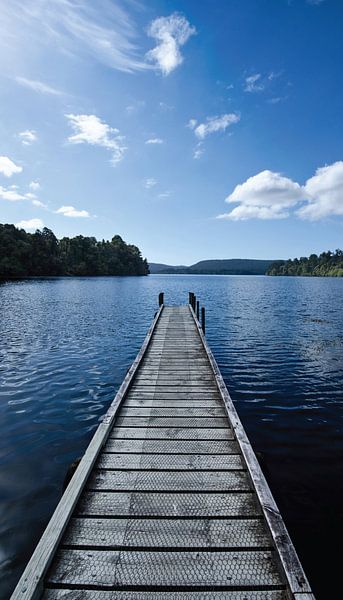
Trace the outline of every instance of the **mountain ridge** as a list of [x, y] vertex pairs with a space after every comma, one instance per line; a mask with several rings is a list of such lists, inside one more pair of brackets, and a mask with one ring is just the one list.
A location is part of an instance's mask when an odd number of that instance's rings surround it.
[[169, 265], [162, 263], [149, 263], [150, 274], [216, 274], [239, 275], [265, 275], [268, 269], [277, 260], [249, 259], [211, 259], [200, 261], [189, 266], [183, 265]]

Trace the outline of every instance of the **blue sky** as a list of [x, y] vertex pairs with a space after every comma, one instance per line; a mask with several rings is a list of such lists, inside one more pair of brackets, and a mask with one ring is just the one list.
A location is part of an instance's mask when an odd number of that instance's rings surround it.
[[339, 0], [193, 0], [184, 1], [91, 0], [80, 3], [75, 0], [0, 0], [0, 135], [0, 222], [16, 223], [30, 231], [47, 225], [58, 237], [82, 234], [108, 239], [119, 233], [126, 241], [137, 244], [149, 261], [188, 264], [207, 258], [286, 258], [342, 247], [343, 217], [343, 151], [342, 118], [343, 96], [343, 3]]

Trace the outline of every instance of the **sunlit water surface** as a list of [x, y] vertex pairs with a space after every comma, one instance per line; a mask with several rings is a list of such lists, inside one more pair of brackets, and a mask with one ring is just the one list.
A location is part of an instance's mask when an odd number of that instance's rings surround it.
[[74, 459], [81, 456], [141, 345], [155, 312], [158, 292], [164, 290], [166, 303], [186, 303], [190, 289], [201, 299], [207, 310], [207, 338], [277, 501], [318, 599], [327, 600], [335, 588], [340, 589], [340, 552], [335, 549], [342, 539], [343, 445], [343, 279], [323, 278], [289, 278], [206, 276], [151, 276], [126, 278], [53, 278], [0, 284], [0, 462], [0, 539], [1, 599], [8, 598], [59, 499], [67, 468]]

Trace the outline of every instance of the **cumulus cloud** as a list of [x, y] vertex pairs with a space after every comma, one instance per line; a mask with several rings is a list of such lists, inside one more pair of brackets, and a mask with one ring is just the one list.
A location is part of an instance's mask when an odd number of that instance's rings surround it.
[[156, 186], [157, 184], [157, 180], [153, 178], [147, 178], [143, 181], [143, 185], [146, 189], [150, 189]]
[[39, 182], [35, 181], [31, 181], [29, 185], [29, 188], [34, 191], [36, 191], [40, 189], [40, 187], [41, 187]]
[[157, 46], [147, 53], [147, 59], [155, 64], [156, 68], [160, 70], [163, 75], [168, 75], [178, 66], [184, 61], [180, 49], [196, 31], [184, 16], [178, 13], [174, 13], [167, 17], [159, 17], [152, 22], [148, 30], [148, 35], [157, 41]]
[[34, 218], [27, 220], [23, 220], [15, 224], [20, 229], [24, 229], [27, 231], [34, 231], [38, 229], [42, 229], [44, 226], [44, 224], [42, 220], [38, 218]]
[[85, 143], [106, 148], [112, 152], [112, 163], [115, 164], [122, 160], [125, 152], [126, 148], [123, 142], [125, 138], [119, 134], [119, 130], [111, 127], [106, 123], [102, 121], [95, 115], [73, 114], [67, 114], [65, 115], [75, 133], [68, 137], [68, 141], [74, 144], [78, 144]]
[[196, 119], [191, 119], [188, 124], [188, 125], [194, 132], [197, 138], [201, 140], [205, 139], [209, 134], [214, 133], [220, 131], [224, 131], [231, 125], [239, 122], [240, 118], [240, 115], [236, 113], [230, 113], [228, 114], [224, 114], [220, 116], [207, 117], [206, 122], [198, 124]]
[[72, 206], [62, 206], [58, 210], [54, 211], [58, 214], [63, 214], [63, 216], [75, 218], [79, 217], [83, 218], [87, 218], [91, 216], [90, 215], [87, 210], [78, 210], [76, 209]]
[[306, 194], [301, 186], [297, 183], [288, 178], [269, 170], [265, 170], [249, 178], [242, 184], [237, 185], [232, 193], [226, 198], [226, 202], [238, 204], [231, 212], [224, 214], [218, 216], [222, 218], [234, 220], [241, 220], [253, 218], [266, 219], [280, 219], [289, 216], [289, 209], [305, 198]]
[[46, 208], [47, 206], [47, 205], [37, 199], [32, 199], [32, 203], [35, 207], [42, 208]]
[[160, 138], [151, 138], [147, 140], [146, 140], [145, 144], [152, 145], [156, 145], [163, 144], [163, 140]]
[[1, 173], [7, 177], [11, 177], [14, 174], [22, 172], [23, 168], [17, 165], [10, 159], [6, 156], [0, 156], [0, 173]]
[[17, 188], [5, 188], [1, 186], [0, 187], [0, 198], [4, 200], [15, 202], [16, 201], [25, 200], [25, 196], [17, 192]]
[[261, 172], [247, 179], [244, 183], [237, 185], [231, 194], [226, 198], [226, 202], [238, 205], [228, 213], [218, 215], [219, 219], [242, 220], [254, 218], [261, 219], [278, 219], [285, 218], [292, 214], [307, 220], [317, 220], [333, 216], [343, 216], [343, 161], [338, 161], [330, 165], [318, 168], [314, 176], [310, 178], [302, 185], [278, 173], [267, 170]]
[[343, 161], [337, 161], [331, 165], [318, 168], [314, 176], [307, 180], [305, 185], [305, 189], [308, 199], [308, 203], [297, 211], [298, 216], [304, 219], [315, 220], [335, 215], [339, 216], [343, 216]]
[[23, 145], [30, 145], [37, 141], [37, 135], [35, 131], [36, 130], [24, 130], [18, 134], [21, 140]]
[[256, 73], [256, 74], [246, 77], [245, 82], [244, 91], [251, 93], [262, 91], [264, 89], [264, 85], [261, 81], [261, 75], [260, 73]]
[[63, 94], [61, 91], [41, 81], [37, 80], [33, 80], [23, 77], [16, 77], [15, 79], [17, 83], [34, 91], [38, 93], [50, 95], [54, 95], [59, 96]]

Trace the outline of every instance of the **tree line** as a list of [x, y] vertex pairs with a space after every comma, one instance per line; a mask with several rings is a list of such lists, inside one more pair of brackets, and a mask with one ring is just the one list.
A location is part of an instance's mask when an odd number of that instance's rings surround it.
[[334, 252], [329, 251], [319, 254], [321, 255], [312, 254], [308, 257], [304, 257], [292, 259], [285, 261], [277, 261], [272, 264], [267, 271], [267, 275], [298, 276], [322, 276], [343, 277], [343, 251], [338, 249]]
[[141, 255], [139, 248], [134, 245], [125, 243], [119, 235], [115, 235], [110, 241], [97, 241], [95, 237], [85, 237], [81, 235], [72, 238], [64, 237], [59, 241], [50, 229], [44, 228], [33, 233], [29, 233], [10, 224], [0, 224], [0, 278], [10, 278], [32, 276], [49, 276], [68, 275], [87, 276], [102, 275], [147, 275], [149, 271], [148, 263]]

